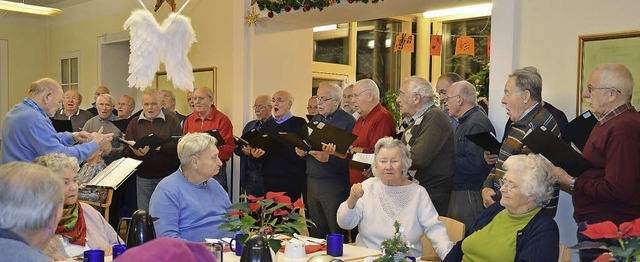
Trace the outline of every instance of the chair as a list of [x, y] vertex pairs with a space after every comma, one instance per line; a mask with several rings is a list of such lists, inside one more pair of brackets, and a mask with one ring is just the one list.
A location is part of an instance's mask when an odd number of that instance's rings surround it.
[[558, 262], [570, 262], [571, 260], [571, 249], [568, 247], [562, 244], [560, 244], [559, 247], [559, 258]]
[[85, 200], [80, 200], [80, 201], [95, 207], [99, 207], [104, 209], [104, 217], [108, 222], [109, 218], [109, 211], [113, 196], [114, 189], [108, 188], [106, 189], [107, 195], [104, 202], [97, 202]]
[[[455, 243], [463, 239], [465, 232], [465, 227], [464, 223], [458, 221], [444, 216], [439, 216], [439, 220], [443, 222], [447, 230], [448, 235], [451, 241]], [[421, 260], [434, 261], [441, 261], [435, 250], [433, 248], [432, 244], [428, 238], [424, 234], [421, 239], [423, 251]]]

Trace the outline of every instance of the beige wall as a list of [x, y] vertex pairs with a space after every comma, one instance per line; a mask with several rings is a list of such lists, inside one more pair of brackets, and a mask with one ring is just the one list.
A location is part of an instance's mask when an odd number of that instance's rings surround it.
[[8, 97], [0, 98], [0, 103], [6, 103], [8, 109], [20, 101], [26, 96], [30, 83], [38, 79], [48, 75], [46, 70], [47, 50], [47, 31], [44, 25], [45, 20], [35, 20], [28, 18], [26, 23], [17, 24], [12, 21], [12, 16], [8, 14], [0, 24], [0, 39], [5, 39], [8, 43]]

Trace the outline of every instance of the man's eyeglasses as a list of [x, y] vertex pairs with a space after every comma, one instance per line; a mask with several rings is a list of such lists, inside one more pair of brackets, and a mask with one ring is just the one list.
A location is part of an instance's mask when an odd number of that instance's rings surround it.
[[206, 96], [194, 96], [193, 99], [195, 101], [202, 101], [210, 97]]
[[323, 102], [324, 103], [333, 99], [332, 97], [319, 97], [316, 99], [320, 102]]
[[81, 100], [77, 97], [64, 97], [64, 100], [69, 101], [78, 101]]
[[362, 91], [354, 94], [353, 95], [354, 98], [358, 98], [365, 92], [366, 92], [370, 90], [366, 89]]
[[289, 100], [281, 98], [277, 98], [279, 99], [272, 99], [272, 103], [281, 103], [288, 102]]
[[264, 109], [268, 107], [267, 105], [254, 105], [252, 108], [255, 110], [260, 110]]
[[609, 87], [597, 88], [590, 85], [588, 85], [587, 88], [588, 88], [588, 92], [591, 93], [592, 93], [593, 90], [603, 90], [607, 89], [610, 90], [614, 90], [619, 93], [621, 93], [621, 91], [620, 91], [614, 87]]
[[443, 104], [445, 104], [451, 99], [455, 97], [460, 97], [460, 95], [457, 95], [453, 96], [444, 98], [441, 100]]
[[507, 180], [503, 178], [501, 178], [498, 180], [500, 188], [501, 188], [504, 186], [507, 191], [511, 191], [519, 187], [513, 182]]

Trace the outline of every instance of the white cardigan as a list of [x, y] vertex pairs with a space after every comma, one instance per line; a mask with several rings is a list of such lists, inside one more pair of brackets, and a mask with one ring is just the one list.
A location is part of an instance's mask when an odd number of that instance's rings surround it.
[[380, 249], [382, 241], [392, 238], [395, 230], [393, 224], [397, 219], [404, 230], [402, 234], [405, 241], [410, 241], [413, 246], [411, 250], [412, 256], [418, 257], [422, 255], [422, 244], [420, 239], [423, 234], [432, 242], [433, 246], [440, 258], [444, 258], [448, 253], [453, 245], [448, 236], [445, 225], [438, 218], [438, 214], [433, 205], [426, 190], [421, 186], [412, 183], [404, 186], [385, 186], [378, 177], [365, 180], [362, 184], [364, 194], [357, 202], [353, 209], [349, 209], [346, 201], [341, 204], [337, 212], [337, 224], [344, 229], [352, 229], [358, 225], [359, 233], [356, 239], [356, 245], [374, 249]]

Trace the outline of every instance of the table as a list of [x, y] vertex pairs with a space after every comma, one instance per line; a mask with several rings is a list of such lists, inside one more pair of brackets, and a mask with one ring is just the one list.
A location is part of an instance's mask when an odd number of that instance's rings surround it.
[[[367, 257], [373, 257], [380, 256], [381, 252], [377, 250], [345, 244], [344, 243], [343, 250], [343, 256], [336, 258], [346, 261], [360, 261]], [[278, 252], [276, 255], [276, 261], [281, 262], [305, 262], [310, 258], [314, 256], [322, 254], [326, 254], [326, 251], [319, 251], [312, 253], [308, 254], [303, 258], [286, 258], [282, 252]], [[239, 262], [241, 257], [236, 256], [234, 252], [224, 252], [223, 255], [223, 262]]]

